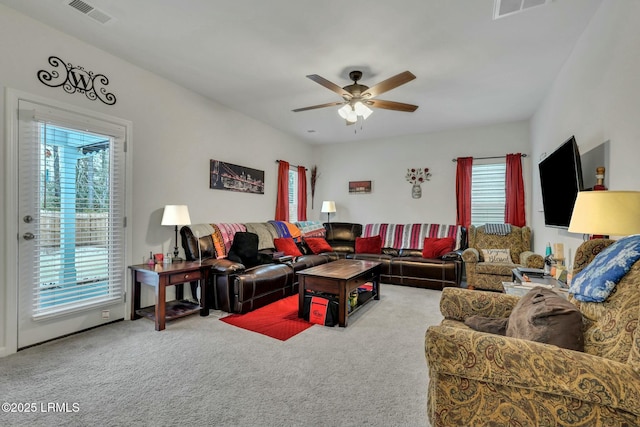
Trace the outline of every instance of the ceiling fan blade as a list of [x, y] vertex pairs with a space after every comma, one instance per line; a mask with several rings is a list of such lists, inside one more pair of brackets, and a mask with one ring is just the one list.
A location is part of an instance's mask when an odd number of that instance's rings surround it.
[[398, 74], [383, 81], [375, 85], [364, 92], [361, 96], [372, 98], [406, 83], [416, 78], [417, 77], [410, 72], [405, 70], [405, 72]]
[[418, 106], [410, 104], [396, 102], [383, 100], [374, 99], [372, 100], [368, 100], [365, 104], [371, 107], [378, 108], [408, 112], [414, 112], [418, 107]]
[[342, 105], [346, 102], [343, 101], [338, 101], [340, 102], [334, 102], [323, 104], [306, 107], [295, 109], [291, 111], [295, 112], [305, 111], [309, 110], [321, 108], [333, 106]]
[[335, 92], [346, 99], [350, 99], [352, 96], [352, 94], [348, 92], [341, 87], [334, 83], [316, 74], [308, 75], [306, 77], [323, 86]]

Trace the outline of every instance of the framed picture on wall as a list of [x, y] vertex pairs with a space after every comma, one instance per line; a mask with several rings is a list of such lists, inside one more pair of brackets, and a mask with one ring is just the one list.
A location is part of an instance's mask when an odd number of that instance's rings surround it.
[[264, 171], [211, 159], [210, 162], [210, 188], [223, 190], [259, 194], [264, 194]]
[[372, 181], [349, 181], [349, 185], [348, 189], [350, 194], [362, 194], [371, 193], [372, 185]]

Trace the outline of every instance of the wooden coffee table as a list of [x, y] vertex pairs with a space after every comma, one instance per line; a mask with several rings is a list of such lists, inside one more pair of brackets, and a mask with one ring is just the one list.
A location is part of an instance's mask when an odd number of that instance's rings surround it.
[[[339, 309], [338, 322], [339, 326], [346, 327], [348, 315], [347, 310], [347, 301], [350, 293], [354, 290], [368, 282], [373, 282], [373, 299], [380, 300], [380, 262], [357, 260], [340, 259], [335, 261], [306, 269], [298, 272], [299, 284], [299, 308], [298, 317], [303, 318], [304, 297], [307, 290], [312, 291], [333, 294], [338, 296]], [[354, 308], [349, 314], [353, 314], [362, 304]]]

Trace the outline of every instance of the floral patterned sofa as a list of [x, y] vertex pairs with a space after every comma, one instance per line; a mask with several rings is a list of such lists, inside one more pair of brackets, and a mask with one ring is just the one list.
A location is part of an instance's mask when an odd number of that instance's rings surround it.
[[[578, 302], [569, 294], [569, 300], [578, 307], [583, 317], [584, 352], [573, 351], [547, 344], [475, 331], [461, 323], [473, 314], [489, 317], [507, 317], [520, 298], [510, 295], [445, 287], [439, 304], [444, 318], [441, 325], [429, 327], [425, 337], [425, 349], [430, 377], [427, 408], [429, 418], [433, 426], [517, 425], [522, 426], [640, 426], [640, 275], [640, 261], [637, 261], [617, 285], [613, 293], [602, 303]], [[597, 238], [583, 243], [575, 254], [574, 277], [601, 251], [614, 241]]]
[[[512, 270], [517, 267], [538, 268], [544, 268], [544, 259], [541, 255], [535, 254], [531, 251], [531, 228], [510, 226], [510, 232], [505, 235], [491, 233], [487, 229], [488, 225], [478, 226], [470, 225], [468, 232], [468, 248], [461, 254], [465, 267], [468, 287], [472, 289], [503, 291], [502, 281], [512, 281]], [[509, 250], [510, 259], [491, 262], [486, 258], [482, 250]]]

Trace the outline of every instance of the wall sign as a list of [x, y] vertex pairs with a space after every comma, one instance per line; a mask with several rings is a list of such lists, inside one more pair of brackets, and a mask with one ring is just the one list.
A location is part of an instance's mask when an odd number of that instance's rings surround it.
[[349, 181], [348, 187], [348, 191], [350, 194], [371, 193], [372, 185], [372, 181]]
[[54, 56], [50, 56], [48, 62], [54, 69], [50, 71], [44, 70], [38, 71], [37, 76], [42, 83], [50, 87], [57, 87], [62, 86], [67, 93], [76, 93], [85, 94], [88, 99], [93, 100], [97, 99], [108, 105], [112, 105], [116, 103], [116, 97], [111, 93], [107, 92], [106, 87], [109, 83], [108, 78], [102, 74], [96, 74], [91, 71], [86, 71], [82, 66], [74, 66], [70, 63], [66, 63], [58, 57]]
[[237, 165], [221, 161], [210, 159], [210, 174], [209, 181], [211, 189], [219, 189], [224, 190], [258, 194], [264, 194], [264, 171]]

